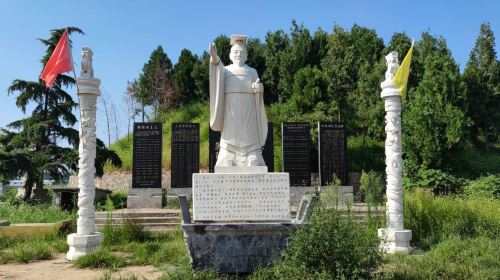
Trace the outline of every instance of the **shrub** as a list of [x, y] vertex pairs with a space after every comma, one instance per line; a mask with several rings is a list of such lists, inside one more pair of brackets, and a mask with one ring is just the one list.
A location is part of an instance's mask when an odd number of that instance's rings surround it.
[[469, 182], [465, 189], [465, 193], [469, 196], [477, 196], [496, 199], [500, 199], [500, 175], [488, 175], [490, 176], [481, 177], [478, 179]]
[[379, 241], [374, 232], [369, 230], [367, 226], [355, 223], [351, 217], [345, 217], [335, 210], [318, 207], [314, 212], [311, 219], [311, 224], [307, 227], [301, 228], [292, 234], [289, 245], [285, 252], [283, 261], [266, 271], [258, 270], [251, 279], [339, 279], [368, 278], [381, 262], [381, 254], [378, 247]]
[[481, 237], [472, 239], [452, 238], [439, 244], [424, 255], [405, 255], [399, 254], [389, 257], [389, 265], [385, 265], [378, 274], [378, 279], [440, 279], [451, 279], [456, 280], [467, 279], [500, 279], [500, 240]]
[[96, 210], [100, 211], [104, 210], [109, 211], [126, 208], [127, 202], [127, 193], [125, 192], [112, 192], [111, 194], [107, 195], [106, 199], [103, 201], [96, 203]]
[[418, 168], [416, 171], [412, 170], [411, 171], [407, 170], [403, 180], [404, 188], [411, 191], [419, 188], [430, 189], [434, 194], [439, 195], [445, 195], [458, 194], [462, 192], [465, 184], [465, 180], [461, 179], [437, 169]]
[[383, 202], [385, 187], [383, 183], [383, 180], [381, 175], [372, 170], [367, 173], [363, 171], [360, 180], [360, 187], [365, 195], [365, 202], [371, 204], [375, 204], [379, 205]]
[[78, 268], [85, 268], [89, 267], [94, 268], [109, 268], [114, 269], [126, 266], [126, 260], [122, 257], [116, 255], [104, 249], [99, 250], [83, 256], [77, 259], [74, 263]]

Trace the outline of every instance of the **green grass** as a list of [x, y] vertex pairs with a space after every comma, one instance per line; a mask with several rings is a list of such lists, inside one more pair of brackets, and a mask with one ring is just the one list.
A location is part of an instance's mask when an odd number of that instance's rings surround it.
[[22, 201], [22, 199], [15, 197], [15, 190], [12, 190], [7, 194], [2, 197], [2, 202], [0, 202], [0, 220], [7, 220], [12, 223], [50, 223], [69, 219], [76, 220], [76, 212], [61, 211], [58, 207], [53, 206], [49, 204], [35, 204]]
[[448, 196], [433, 196], [430, 191], [418, 189], [416, 191], [405, 195], [404, 219], [406, 228], [411, 229], [413, 233], [412, 240], [412, 244], [423, 249], [429, 249], [433, 246], [453, 236], [466, 237], [472, 237], [485, 236], [490, 238], [494, 238], [500, 236], [500, 201], [483, 198], [467, 198]]
[[104, 249], [100, 249], [100, 250], [90, 253], [79, 258], [73, 263], [79, 268], [108, 268], [114, 270], [126, 266], [127, 262], [124, 258], [108, 251], [108, 250]]
[[134, 274], [133, 273], [125, 275], [118, 274], [118, 276], [113, 276], [113, 272], [111, 271], [105, 271], [99, 278], [99, 280], [148, 280], [144, 277], [141, 277]]
[[379, 271], [379, 279], [452, 279], [456, 280], [477, 279], [500, 279], [500, 240], [483, 237], [471, 238], [465, 238], [453, 237], [439, 244], [423, 255], [396, 255], [388, 257], [387, 262]]
[[[178, 229], [173, 231], [157, 233], [152, 233], [144, 229], [142, 226], [130, 223], [126, 223], [118, 227], [105, 226], [103, 230], [104, 236], [104, 240], [102, 250], [93, 254], [87, 255], [82, 261], [78, 260], [77, 267], [96, 267], [102, 263], [99, 267], [112, 268], [121, 267], [127, 265], [151, 265], [159, 267], [168, 266], [177, 266], [189, 264], [189, 259], [184, 243], [182, 230]], [[123, 257], [116, 254], [123, 254]]]
[[0, 236], [0, 263], [9, 263], [13, 262], [20, 263], [26, 263], [31, 261], [52, 259], [54, 254], [68, 251], [68, 246], [66, 242], [66, 236], [63, 234], [58, 234], [56, 235], [51, 235], [43, 237], [38, 237], [29, 239], [21, 238], [7, 238]]

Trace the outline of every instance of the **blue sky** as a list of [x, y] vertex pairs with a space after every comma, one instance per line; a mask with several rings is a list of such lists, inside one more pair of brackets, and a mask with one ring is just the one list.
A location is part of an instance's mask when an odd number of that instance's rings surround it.
[[[500, 35], [500, 1], [477, 0], [473, 1], [375, 1], [371, 0], [335, 1], [155, 1], [96, 0], [80, 1], [42, 1], [0, 0], [0, 115], [0, 127], [23, 116], [15, 104], [15, 96], [7, 96], [7, 88], [14, 79], [36, 80], [43, 68], [39, 61], [46, 49], [35, 38], [47, 38], [51, 29], [72, 26], [81, 27], [86, 35], [72, 35], [74, 60], [79, 65], [81, 46], [87, 46], [93, 49], [95, 75], [102, 80], [101, 89], [110, 96], [118, 109], [120, 135], [126, 134], [126, 119], [121, 99], [127, 82], [137, 77], [153, 49], [161, 45], [175, 64], [182, 49], [187, 48], [198, 54], [206, 50], [210, 41], [221, 34], [245, 34], [263, 40], [267, 32], [282, 29], [288, 32], [293, 18], [314, 32], [319, 27], [330, 33], [335, 23], [345, 28], [350, 28], [355, 23], [375, 30], [386, 43], [394, 32], [404, 32], [418, 40], [423, 30], [435, 35], [441, 35], [446, 39], [454, 57], [463, 69], [479, 31], [480, 23], [489, 21], [497, 39], [496, 52], [500, 52], [498, 44]], [[98, 112], [97, 134], [103, 141], [107, 137], [102, 110]], [[75, 88], [69, 90], [76, 99]]]

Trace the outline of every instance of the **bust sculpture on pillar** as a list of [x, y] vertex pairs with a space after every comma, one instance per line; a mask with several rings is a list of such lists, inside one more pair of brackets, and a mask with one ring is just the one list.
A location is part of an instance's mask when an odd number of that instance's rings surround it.
[[68, 235], [67, 239], [69, 247], [67, 255], [67, 260], [74, 260], [86, 254], [98, 249], [103, 239], [103, 234], [95, 231], [95, 211], [94, 207], [95, 189], [94, 179], [95, 171], [96, 143], [96, 102], [97, 98], [100, 94], [99, 86], [101, 81], [93, 77], [92, 58], [92, 50], [88, 48], [84, 47], [82, 51], [81, 73], [79, 78], [77, 78], [77, 86], [80, 104], [80, 122], [79, 141], [78, 184], [79, 189], [78, 198], [78, 206], [77, 233]]
[[268, 127], [263, 98], [264, 87], [259, 78], [257, 71], [245, 64], [247, 57], [246, 41], [248, 36], [242, 35], [232, 35], [230, 42], [232, 46], [230, 54], [232, 65], [224, 66], [217, 54], [215, 43], [209, 44], [210, 62], [209, 78], [210, 82], [210, 127], [215, 131], [221, 131], [220, 150], [215, 167], [244, 166], [265, 166], [261, 152], [266, 140]]
[[381, 84], [382, 91], [381, 96], [384, 100], [386, 114], [385, 119], [386, 127], [385, 125], [386, 138], [385, 142], [386, 184], [386, 194], [387, 198], [386, 209], [387, 228], [379, 229], [378, 234], [381, 241], [381, 247], [384, 252], [391, 253], [402, 252], [407, 253], [411, 252], [410, 242], [412, 235], [411, 230], [404, 229], [403, 214], [402, 166], [403, 167], [401, 134], [401, 100], [400, 93], [393, 83], [393, 80], [399, 66], [398, 61], [398, 53], [394, 51], [386, 55], [386, 60], [387, 70], [385, 74], [385, 80]]

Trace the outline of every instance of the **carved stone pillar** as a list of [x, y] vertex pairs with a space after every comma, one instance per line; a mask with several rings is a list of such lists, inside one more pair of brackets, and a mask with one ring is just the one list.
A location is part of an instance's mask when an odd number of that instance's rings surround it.
[[382, 91], [381, 96], [384, 100], [386, 113], [385, 120], [385, 131], [387, 135], [385, 143], [385, 151], [386, 175], [387, 179], [386, 184], [386, 197], [387, 195], [386, 211], [387, 227], [378, 230], [378, 234], [381, 241], [381, 248], [384, 252], [389, 253], [403, 252], [410, 253], [412, 250], [409, 243], [412, 236], [411, 230], [404, 229], [403, 214], [402, 167], [403, 169], [401, 133], [401, 102], [400, 93], [393, 83], [392, 80], [398, 67], [397, 52], [391, 52], [386, 58], [388, 68], [386, 74], [386, 79], [381, 85]]
[[78, 200], [78, 208], [77, 233], [71, 234], [67, 237], [69, 248], [67, 255], [67, 260], [75, 260], [82, 256], [94, 251], [98, 249], [103, 239], [103, 234], [95, 231], [95, 213], [94, 204], [95, 190], [94, 177], [95, 173], [96, 141], [96, 102], [97, 98], [100, 94], [100, 80], [93, 77], [91, 50], [87, 48], [83, 48], [82, 72], [77, 80], [80, 103], [80, 114], [81, 118], [79, 135], [80, 139], [79, 146], [79, 162], [78, 185], [79, 189]]

